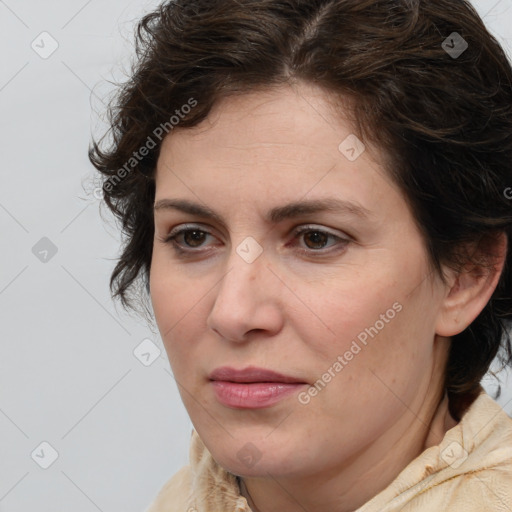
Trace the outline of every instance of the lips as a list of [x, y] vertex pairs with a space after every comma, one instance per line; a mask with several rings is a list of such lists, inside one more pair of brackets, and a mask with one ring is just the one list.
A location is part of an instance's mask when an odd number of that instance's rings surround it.
[[256, 409], [269, 407], [288, 397], [308, 383], [298, 378], [281, 374], [270, 370], [254, 367], [250, 367], [240, 370], [228, 367], [221, 367], [213, 371], [209, 377], [217, 400], [224, 406], [237, 409]]
[[289, 376], [284, 375], [270, 370], [254, 367], [250, 367], [239, 370], [228, 367], [220, 367], [213, 371], [209, 376], [210, 380], [217, 381], [223, 381], [241, 383], [299, 383], [306, 384], [303, 380]]

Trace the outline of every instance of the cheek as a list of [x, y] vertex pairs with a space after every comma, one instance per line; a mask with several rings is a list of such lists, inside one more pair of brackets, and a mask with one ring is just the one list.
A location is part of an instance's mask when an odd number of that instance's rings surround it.
[[162, 265], [160, 265], [158, 259], [154, 256], [151, 264], [150, 281], [150, 294], [156, 322], [163, 340], [167, 337], [163, 334], [168, 332], [172, 327], [180, 302], [178, 299], [182, 292], [174, 293], [175, 290], [180, 290], [172, 276], [172, 272], [166, 272]]
[[194, 295], [200, 295], [199, 287], [201, 283], [193, 282], [188, 278], [180, 270], [171, 260], [168, 253], [171, 249], [154, 246], [150, 274], [150, 283], [151, 299], [157, 322], [162, 328], [161, 333], [163, 338], [165, 332], [166, 332], [184, 316], [187, 310], [191, 310], [199, 298]]
[[302, 289], [296, 294], [305, 297], [310, 297], [310, 301], [304, 301], [306, 307], [296, 311], [295, 316], [300, 330], [304, 336], [314, 348], [317, 355], [322, 355], [331, 359], [335, 356], [340, 355], [351, 348], [353, 342], [357, 341], [361, 347], [374, 335], [381, 334], [387, 330], [392, 323], [396, 323], [401, 313], [396, 310], [401, 308], [397, 300], [397, 294], [390, 290], [396, 290], [396, 285], [389, 279], [380, 283], [375, 280], [370, 283], [363, 283], [355, 274], [346, 279], [325, 281], [319, 289]]
[[175, 268], [170, 269], [158, 255], [153, 257], [150, 276], [150, 282], [151, 300], [157, 325], [171, 365], [174, 372], [174, 367], [190, 354], [191, 340], [198, 337], [194, 331], [195, 327], [201, 325], [198, 315], [201, 315], [202, 297], [204, 300], [204, 291], [195, 286], [177, 272]]
[[[303, 308], [302, 315], [296, 314], [297, 327], [302, 334], [301, 338], [307, 342], [316, 377], [337, 381], [333, 386], [349, 401], [345, 392], [352, 391], [359, 401], [369, 394], [384, 392], [386, 387], [377, 378], [404, 391], [415, 372], [420, 373], [428, 360], [432, 357], [433, 317], [432, 299], [426, 287], [418, 287], [414, 277], [424, 271], [418, 267], [412, 273], [400, 272], [397, 265], [388, 264], [386, 274], [370, 266], [364, 274], [373, 276], [371, 282], [364, 282], [363, 276], [354, 272], [348, 279], [324, 282], [321, 290], [300, 290], [303, 297], [318, 297], [307, 303], [308, 309]], [[325, 374], [330, 371], [336, 378]], [[409, 292], [416, 286], [414, 293]]]
[[[391, 406], [401, 407], [399, 398], [406, 403], [412, 401], [416, 388], [425, 380], [433, 362], [433, 330], [430, 311], [420, 296], [404, 300], [403, 296], [397, 300], [397, 294], [393, 292], [386, 294], [385, 288], [378, 293], [365, 294], [365, 299], [352, 296], [351, 306], [346, 315], [338, 313], [337, 319], [335, 309], [327, 311], [333, 319], [332, 328], [338, 334], [336, 342], [322, 346], [318, 343], [314, 351], [322, 353], [321, 365], [316, 368], [318, 378], [331, 381], [329, 392], [323, 394], [330, 406], [331, 415], [337, 415], [347, 408], [356, 407], [362, 415], [378, 412], [384, 417], [390, 412], [385, 409]], [[333, 378], [325, 374], [329, 371], [335, 374]]]

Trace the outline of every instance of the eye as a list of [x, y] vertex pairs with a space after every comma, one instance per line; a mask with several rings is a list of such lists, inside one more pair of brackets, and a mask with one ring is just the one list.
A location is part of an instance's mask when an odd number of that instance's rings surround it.
[[[293, 232], [293, 240], [300, 239], [303, 243], [296, 244], [292, 243], [291, 245], [298, 245], [298, 250], [309, 255], [318, 256], [325, 255], [334, 251], [343, 249], [352, 241], [348, 238], [345, 238], [315, 226], [302, 226]], [[216, 239], [210, 232], [194, 225], [186, 225], [172, 230], [166, 237], [157, 237], [163, 244], [171, 244], [172, 248], [181, 256], [185, 256], [202, 253], [206, 252], [211, 245], [206, 243], [209, 238]]]
[[195, 248], [199, 248], [203, 246], [208, 237], [214, 238], [212, 234], [196, 226], [183, 226], [178, 229], [174, 229], [166, 236], [162, 238], [158, 237], [161, 242], [165, 244], [171, 244], [176, 251], [181, 254], [185, 253], [198, 252], [200, 251], [194, 251]]
[[[302, 239], [304, 243], [299, 249], [304, 252], [311, 253], [323, 253], [330, 252], [332, 247], [344, 248], [351, 241], [347, 238], [344, 238], [328, 231], [314, 226], [303, 226], [293, 232], [294, 239]], [[328, 244], [330, 240], [332, 243]]]

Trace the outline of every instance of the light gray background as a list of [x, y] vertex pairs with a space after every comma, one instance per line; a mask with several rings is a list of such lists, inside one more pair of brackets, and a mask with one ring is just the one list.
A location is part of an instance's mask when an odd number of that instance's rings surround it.
[[[182, 405], [158, 334], [138, 319], [126, 314], [109, 299], [108, 281], [119, 250], [119, 231], [105, 208], [101, 219], [96, 175], [86, 156], [92, 132], [99, 135], [104, 129], [95, 113], [104, 110], [103, 102], [111, 87], [105, 80], [121, 80], [133, 53], [132, 32], [136, 20], [159, 3], [155, 1], [89, 0], [47, 1], [25, 0], [0, 1], [0, 66], [1, 158], [0, 217], [1, 238], [0, 267], [1, 342], [0, 347], [0, 512], [95, 512], [143, 512], [167, 479], [187, 461], [191, 424]], [[489, 27], [512, 56], [512, 0], [482, 0], [474, 3]], [[512, 379], [508, 379], [499, 403], [512, 415]], [[45, 60], [30, 46], [34, 40], [39, 52], [51, 50], [52, 40], [40, 33], [48, 32], [59, 48]], [[49, 248], [45, 236], [57, 249], [56, 254], [39, 252]], [[59, 456], [46, 470], [41, 467], [52, 462], [52, 448]]]

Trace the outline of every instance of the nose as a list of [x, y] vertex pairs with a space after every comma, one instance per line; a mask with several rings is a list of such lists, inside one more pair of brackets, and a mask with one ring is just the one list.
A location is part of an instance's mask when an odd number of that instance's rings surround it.
[[276, 335], [283, 327], [283, 311], [281, 299], [282, 289], [282, 282], [270, 269], [264, 252], [254, 261], [250, 263], [246, 262], [234, 249], [227, 266], [228, 270], [217, 286], [214, 303], [207, 320], [207, 326], [215, 332], [223, 339], [234, 342], [247, 342], [254, 333], [266, 336]]

